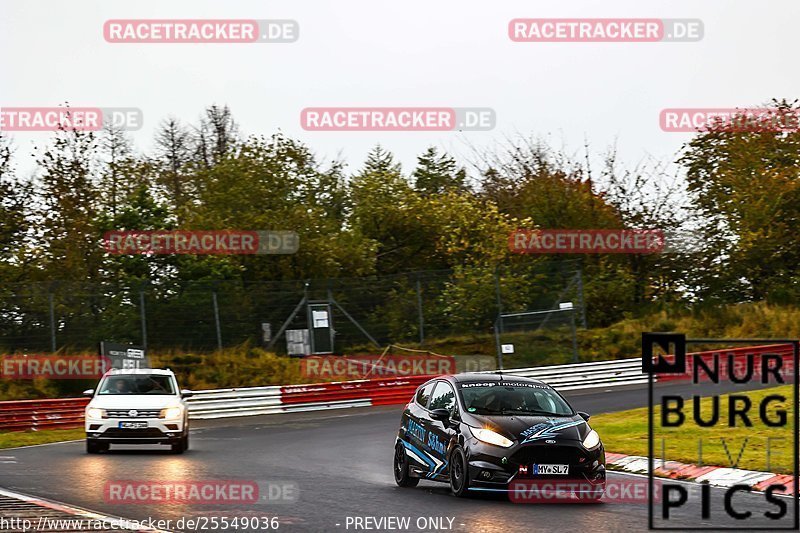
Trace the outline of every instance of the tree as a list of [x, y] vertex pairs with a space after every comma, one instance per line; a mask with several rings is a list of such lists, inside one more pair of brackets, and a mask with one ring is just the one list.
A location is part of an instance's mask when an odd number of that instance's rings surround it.
[[112, 217], [116, 215], [117, 209], [122, 199], [130, 194], [136, 187], [135, 181], [139, 175], [136, 171], [135, 158], [132, 147], [132, 143], [122, 126], [106, 123], [103, 127], [99, 139], [99, 151], [101, 158], [100, 168], [98, 169], [100, 190], [99, 195], [101, 206], [109, 211]]
[[[705, 246], [700, 258], [696, 287], [698, 298], [729, 302], [765, 299], [782, 302], [795, 302], [800, 295], [800, 250], [797, 237], [800, 226], [800, 132], [797, 128], [784, 130], [766, 128], [759, 131], [736, 131], [721, 122], [696, 135], [684, 149], [679, 161], [686, 169], [688, 187], [698, 219]], [[800, 108], [797, 101], [781, 100], [770, 103], [776, 114], [796, 118]]]
[[29, 225], [29, 220], [27, 215], [31, 201], [32, 190], [30, 182], [24, 182], [16, 177], [13, 165], [13, 150], [10, 140], [0, 132], [0, 280], [11, 281], [22, 275], [22, 269], [29, 261], [25, 239]]
[[79, 280], [93, 280], [98, 278], [101, 258], [100, 236], [96, 227], [100, 196], [94, 172], [97, 150], [95, 133], [76, 130], [67, 130], [62, 128], [56, 133], [51, 145], [45, 149], [37, 161], [41, 170], [39, 190], [41, 201], [36, 213], [47, 273], [54, 279]]
[[586, 168], [563, 153], [554, 151], [543, 142], [524, 138], [511, 141], [499, 151], [482, 154], [476, 164], [481, 174], [480, 184], [482, 197], [491, 200], [504, 212], [518, 218], [530, 218], [541, 228], [591, 229], [620, 227], [621, 219], [614, 209], [592, 186], [591, 177]]
[[373, 245], [353, 228], [345, 228], [344, 218], [348, 200], [346, 187], [340, 164], [334, 163], [328, 168], [321, 168], [307, 147], [301, 143], [279, 134], [267, 139], [254, 137], [242, 142], [236, 152], [215, 166], [198, 173], [198, 182], [202, 184], [197, 197], [197, 204], [186, 220], [187, 227], [202, 229], [283, 230], [296, 231], [300, 237], [300, 251], [292, 256], [254, 256], [205, 258], [206, 265], [235, 265], [234, 270], [247, 279], [274, 279], [306, 277], [337, 277], [341, 275], [363, 275], [373, 272]]
[[415, 188], [419, 193], [427, 196], [435, 194], [439, 194], [449, 191], [461, 192], [466, 190], [466, 171], [463, 167], [459, 168], [454, 158], [445, 153], [440, 154], [435, 147], [429, 147], [424, 154], [418, 156], [418, 162], [413, 174]]
[[204, 115], [196, 132], [195, 146], [197, 160], [205, 167], [209, 168], [222, 161], [233, 152], [239, 140], [239, 129], [228, 106], [220, 107], [215, 104], [206, 109]]
[[685, 192], [685, 184], [677, 172], [660, 162], [647, 160], [630, 169], [620, 168], [616, 150], [612, 149], [607, 154], [599, 185], [603, 191], [603, 198], [616, 209], [624, 228], [661, 231], [665, 238], [664, 248], [660, 253], [646, 254], [627, 254], [624, 258], [628, 264], [632, 286], [632, 303], [635, 309], [655, 300], [664, 303], [687, 298], [687, 280], [692, 270], [691, 266], [696, 255]]
[[352, 206], [349, 219], [350, 227], [372, 243], [376, 250], [376, 271], [383, 274], [437, 267], [431, 256], [434, 249], [434, 235], [430, 226], [426, 225], [425, 214], [419, 208], [418, 201], [419, 195], [413, 190], [408, 181], [402, 174], [400, 165], [395, 162], [393, 155], [378, 145], [369, 154], [362, 170], [352, 178], [350, 185], [350, 199]]
[[185, 211], [196, 193], [196, 185], [192, 180], [193, 164], [192, 166], [193, 142], [191, 132], [176, 119], [171, 117], [161, 123], [156, 134], [155, 142], [156, 182], [163, 192], [163, 196], [169, 201], [178, 222], [182, 221], [185, 217]]

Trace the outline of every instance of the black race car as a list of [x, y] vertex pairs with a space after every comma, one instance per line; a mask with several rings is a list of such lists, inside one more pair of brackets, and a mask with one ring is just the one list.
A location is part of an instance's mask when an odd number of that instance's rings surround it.
[[603, 496], [606, 481], [604, 448], [598, 434], [588, 426], [589, 414], [577, 413], [557, 391], [541, 381], [508, 375], [467, 373], [435, 378], [420, 386], [404, 410], [394, 453], [394, 473], [397, 484], [403, 487], [414, 487], [421, 479], [448, 482], [455, 496], [464, 496], [470, 491], [489, 491], [514, 492], [527, 483], [556, 483], [570, 481], [565, 487], [574, 487], [571, 494], [585, 500], [596, 501]]

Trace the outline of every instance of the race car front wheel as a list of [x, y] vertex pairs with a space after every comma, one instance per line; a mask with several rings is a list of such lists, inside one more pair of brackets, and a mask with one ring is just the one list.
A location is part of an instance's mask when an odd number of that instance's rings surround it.
[[466, 496], [469, 488], [469, 474], [466, 456], [464, 450], [460, 447], [456, 447], [451, 454], [450, 459], [450, 485], [452, 493], [458, 497], [462, 497]]
[[409, 473], [409, 467], [408, 458], [403, 445], [399, 441], [396, 446], [394, 457], [394, 475], [397, 485], [403, 487], [415, 487], [419, 482], [419, 478], [411, 477]]

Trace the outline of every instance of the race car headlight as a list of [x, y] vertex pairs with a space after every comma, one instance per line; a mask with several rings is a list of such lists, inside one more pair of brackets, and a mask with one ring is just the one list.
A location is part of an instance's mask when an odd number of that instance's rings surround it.
[[479, 440], [486, 443], [506, 448], [513, 446], [513, 442], [505, 437], [496, 432], [489, 429], [478, 429], [472, 428], [471, 430], [474, 436]]
[[104, 409], [96, 408], [90, 408], [86, 410], [86, 417], [90, 419], [102, 419], [107, 418], [106, 412]]
[[590, 450], [600, 445], [600, 438], [595, 430], [591, 430], [587, 435], [582, 444], [586, 449]]
[[169, 407], [161, 410], [160, 414], [160, 418], [167, 419], [171, 419], [180, 418], [182, 415], [182, 409], [179, 407]]

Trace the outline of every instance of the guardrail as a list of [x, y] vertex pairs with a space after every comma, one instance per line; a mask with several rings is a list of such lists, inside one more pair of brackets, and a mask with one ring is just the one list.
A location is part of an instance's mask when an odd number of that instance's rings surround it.
[[83, 425], [84, 409], [89, 400], [88, 398], [77, 398], [73, 399], [58, 399], [11, 401], [0, 402], [0, 430], [7, 431], [15, 431], [47, 429], [61, 429], [78, 427]]
[[[407, 403], [418, 386], [435, 376], [424, 375], [393, 378], [383, 378], [316, 384], [219, 389], [195, 391], [194, 396], [187, 400], [191, 419], [211, 419], [372, 406]], [[647, 377], [641, 373], [641, 358], [505, 370], [503, 374], [539, 379], [562, 391], [598, 388], [606, 388], [647, 383]], [[84, 408], [89, 399], [73, 399], [0, 402], [0, 431], [13, 431], [76, 427], [82, 426]], [[735, 365], [744, 360], [741, 356], [750, 353], [756, 354], [775, 353], [786, 358], [792, 354], [781, 345], [746, 347], [723, 350], [733, 355]], [[708, 357], [712, 351], [686, 354], [691, 357]], [[786, 365], [783, 372], [794, 371], [793, 367]]]
[[418, 386], [433, 376], [410, 376], [401, 378], [382, 378], [341, 382], [301, 385], [196, 391], [194, 396], [187, 400], [191, 418], [196, 419], [208, 419], [269, 414], [399, 404], [407, 402]]
[[[435, 376], [426, 375], [400, 378], [388, 378], [280, 387], [265, 387], [198, 391], [187, 401], [192, 419], [209, 419], [292, 412], [399, 404], [408, 402], [418, 386]], [[573, 390], [647, 383], [647, 378], [641, 372], [641, 358], [506, 370], [502, 374], [540, 379], [560, 390]]]
[[647, 376], [641, 372], [641, 357], [621, 360], [596, 362], [507, 370], [502, 373], [541, 380], [559, 390], [572, 390], [620, 386], [647, 383]]

